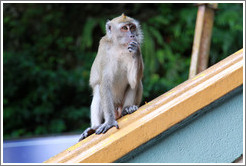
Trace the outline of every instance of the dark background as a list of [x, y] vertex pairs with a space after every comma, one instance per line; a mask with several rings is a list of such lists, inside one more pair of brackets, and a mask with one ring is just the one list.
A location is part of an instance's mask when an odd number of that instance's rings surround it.
[[[142, 103], [148, 102], [188, 79], [190, 61], [197, 11], [197, 7], [193, 4], [48, 4], [4, 4], [3, 9], [3, 105], [3, 129], [4, 139], [25, 137], [64, 133], [81, 133], [89, 124], [89, 108], [93, 94], [88, 84], [90, 69], [96, 54], [100, 38], [105, 34], [105, 25], [106, 21], [124, 13], [140, 21], [144, 35], [144, 42], [142, 46], [142, 50], [145, 66], [143, 82], [144, 86], [144, 91]], [[243, 47], [243, 4], [219, 4], [215, 16], [211, 46], [209, 65], [213, 65]]]

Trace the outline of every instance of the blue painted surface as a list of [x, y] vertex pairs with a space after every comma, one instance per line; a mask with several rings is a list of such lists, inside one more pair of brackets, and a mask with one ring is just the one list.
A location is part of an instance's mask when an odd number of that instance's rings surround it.
[[205, 112], [195, 119], [194, 117], [198, 115], [193, 115], [192, 121], [184, 125], [173, 133], [167, 135], [166, 133], [161, 134], [147, 143], [141, 146], [117, 161], [116, 162], [145, 163], [230, 163], [232, 162], [243, 153], [243, 91], [242, 86], [206, 107], [198, 112]]
[[69, 135], [67, 136], [57, 136], [49, 137], [35, 138], [19, 140], [8, 141], [4, 141], [3, 144], [3, 163], [41, 163], [66, 149], [75, 144], [76, 144], [78, 140], [80, 135]]

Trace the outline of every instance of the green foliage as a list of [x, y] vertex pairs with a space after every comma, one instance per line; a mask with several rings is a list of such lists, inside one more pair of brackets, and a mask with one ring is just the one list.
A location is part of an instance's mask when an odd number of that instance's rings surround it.
[[[89, 107], [91, 100], [91, 90], [88, 85], [90, 69], [96, 54], [99, 41], [104, 34], [106, 20], [124, 13], [139, 20], [143, 28], [144, 38], [142, 50], [145, 66], [143, 83], [144, 87], [143, 101], [149, 101], [167, 91], [186, 80], [188, 76], [191, 51], [193, 40], [197, 9], [193, 4], [8, 4], [4, 6], [3, 22], [4, 28], [3, 39], [4, 43], [3, 62], [3, 104], [4, 108], [3, 115], [4, 120], [3, 125], [4, 138], [10, 138], [66, 132], [80, 132], [89, 125]], [[219, 9], [216, 13], [211, 46], [210, 65], [216, 63], [227, 56], [243, 47], [243, 13], [241, 4], [219, 4]]]
[[236, 5], [228, 4], [219, 4], [219, 9], [216, 13], [215, 21], [214, 24], [212, 40], [211, 49], [211, 54], [210, 63], [211, 65], [223, 59], [227, 56], [237, 51], [242, 48], [243, 48], [243, 14], [242, 5], [240, 4], [234, 4]]

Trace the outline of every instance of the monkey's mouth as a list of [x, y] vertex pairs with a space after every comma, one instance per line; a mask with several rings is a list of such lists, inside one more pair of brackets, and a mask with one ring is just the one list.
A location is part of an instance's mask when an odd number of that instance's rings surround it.
[[138, 43], [138, 41], [134, 39], [135, 40], [130, 39], [132, 40], [129, 40], [125, 42], [122, 44], [124, 47], [128, 47], [128, 46], [131, 42], [135, 42]]
[[134, 42], [138, 43], [139, 42], [135, 39], [131, 39], [130, 41], [129, 39], [128, 45], [130, 42]]

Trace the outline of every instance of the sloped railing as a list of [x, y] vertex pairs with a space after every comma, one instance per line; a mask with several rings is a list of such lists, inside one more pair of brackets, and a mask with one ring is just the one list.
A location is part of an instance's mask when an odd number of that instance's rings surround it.
[[44, 162], [47, 163], [77, 163], [81, 162], [88, 163], [108, 163], [113, 162], [122, 157], [131, 151], [178, 123], [185, 119], [202, 108], [206, 106], [239, 86], [243, 84], [243, 48], [237, 52], [202, 72], [195, 77], [186, 81], [183, 83], [141, 107], [135, 112], [133, 114], [127, 115], [118, 120], [118, 122], [120, 129], [112, 128], [106, 134], [98, 135], [94, 134], [69, 148]]

